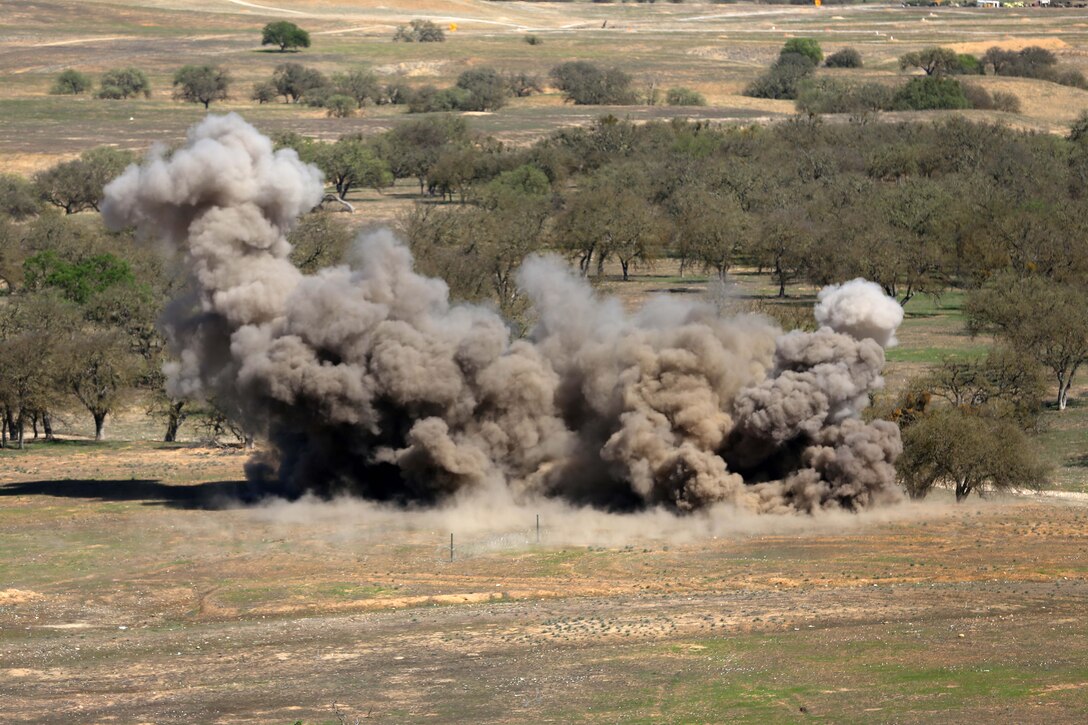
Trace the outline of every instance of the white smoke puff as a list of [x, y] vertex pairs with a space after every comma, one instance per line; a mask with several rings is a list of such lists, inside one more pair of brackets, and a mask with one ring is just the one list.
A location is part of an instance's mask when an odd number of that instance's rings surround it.
[[859, 340], [869, 338], [874, 340], [884, 348], [892, 347], [898, 344], [895, 333], [903, 318], [903, 309], [895, 300], [885, 294], [879, 285], [861, 278], [857, 278], [842, 284], [825, 286], [819, 293], [814, 315], [820, 325], [829, 327], [837, 332], [846, 333]]

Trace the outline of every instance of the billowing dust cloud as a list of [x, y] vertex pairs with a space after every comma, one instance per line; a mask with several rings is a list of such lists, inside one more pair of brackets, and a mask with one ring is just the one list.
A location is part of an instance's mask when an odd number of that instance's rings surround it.
[[534, 325], [525, 339], [513, 339], [506, 323], [488, 307], [451, 303], [446, 283], [414, 273], [410, 252], [386, 231], [359, 239], [352, 264], [305, 275], [289, 263], [286, 233], [323, 196], [320, 174], [290, 150], [274, 151], [271, 142], [236, 115], [210, 116], [191, 130], [186, 145], [171, 153], [158, 149], [107, 187], [103, 214], [111, 228], [130, 226], [179, 246], [191, 272], [190, 292], [168, 307], [163, 326], [179, 361], [167, 367], [169, 393], [178, 396], [211, 396], [271, 443], [247, 468], [250, 478], [277, 494], [352, 494], [380, 501], [431, 503], [475, 494], [522, 500], [544, 496], [615, 511], [659, 506], [682, 512], [718, 505], [759, 513], [859, 508], [899, 499], [893, 464], [901, 449], [898, 429], [888, 422], [863, 423], [858, 413], [882, 382], [883, 346], [892, 344], [902, 311], [873, 284], [858, 280], [823, 291], [817, 309], [819, 331], [783, 333], [762, 316], [721, 317], [709, 304], [660, 297], [630, 315], [613, 299], [599, 297], [560, 260], [537, 256], [525, 262], [518, 281], [532, 303]]

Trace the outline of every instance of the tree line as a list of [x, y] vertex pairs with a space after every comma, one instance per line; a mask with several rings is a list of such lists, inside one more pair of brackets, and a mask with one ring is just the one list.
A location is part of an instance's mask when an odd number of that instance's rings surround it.
[[[384, 188], [398, 178], [418, 184], [420, 199], [398, 224], [424, 271], [444, 277], [458, 298], [492, 302], [516, 322], [525, 311], [513, 274], [527, 254], [547, 248], [567, 255], [585, 275], [601, 275], [613, 260], [625, 277], [665, 256], [679, 261], [681, 271], [723, 276], [739, 264], [769, 273], [782, 297], [798, 282], [825, 284], [864, 275], [907, 307], [921, 294], [963, 290], [970, 329], [998, 340], [990, 356], [945, 362], [880, 414], [901, 423], [908, 446], [902, 470], [919, 496], [937, 481], [952, 480], [965, 491], [1036, 479], [1030, 436], [1046, 401], [1061, 411], [1069, 404], [1071, 386], [1088, 357], [1088, 228], [1088, 118], [1081, 118], [1065, 139], [952, 117], [928, 123], [824, 123], [817, 117], [799, 117], [771, 126], [738, 126], [676, 120], [638, 125], [606, 115], [588, 127], [561, 129], [528, 147], [512, 147], [473, 132], [462, 117], [439, 115], [405, 121], [374, 137], [348, 136], [329, 143], [286, 133], [275, 140], [322, 167], [330, 186], [329, 201], [343, 208], [358, 187]], [[15, 439], [65, 400], [78, 399], [100, 425], [117, 394], [134, 385], [157, 391], [158, 409], [175, 435], [189, 403], [165, 399], [160, 378], [166, 347], [153, 326], [159, 309], [182, 281], [169, 278], [161, 261], [122, 235], [107, 234], [93, 215], [73, 213], [96, 208], [102, 184], [127, 160], [118, 151], [93, 150], [76, 160], [43, 172], [31, 182], [10, 176], [0, 179], [4, 328], [0, 332], [4, 426]], [[320, 209], [305, 217], [292, 235], [296, 263], [307, 270], [339, 262], [352, 234], [341, 216]], [[60, 363], [73, 350], [100, 350], [90, 371]], [[994, 464], [996, 452], [982, 444], [997, 439], [1024, 465]], [[974, 431], [958, 449], [947, 448], [948, 426]], [[73, 194], [60, 183], [78, 180]], [[82, 390], [106, 391], [93, 400]]]

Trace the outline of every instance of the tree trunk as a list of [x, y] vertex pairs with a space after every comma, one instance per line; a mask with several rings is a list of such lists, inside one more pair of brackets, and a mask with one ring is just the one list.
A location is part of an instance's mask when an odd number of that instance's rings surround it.
[[178, 431], [182, 422], [186, 417], [182, 412], [185, 401], [179, 401], [169, 405], [168, 419], [168, 423], [164, 438], [164, 442], [176, 442]]
[[626, 260], [620, 260], [622, 271], [623, 281], [629, 281], [629, 268], [630, 262]]
[[7, 446], [9, 441], [16, 439], [17, 433], [15, 418], [13, 412], [10, 408], [5, 408], [4, 420], [6, 435], [4, 442], [5, 447]]
[[106, 417], [106, 413], [93, 413], [93, 416], [95, 424], [95, 441], [104, 441], [104, 422]]
[[1059, 385], [1058, 392], [1058, 407], [1059, 411], [1064, 411], [1067, 407], [1070, 387], [1071, 387], [1072, 376], [1066, 377], [1063, 375], [1059, 375], [1058, 378]]
[[579, 266], [583, 277], [588, 276], [588, 270], [591, 264], [593, 255], [593, 250], [591, 249], [581, 256], [579, 262]]
[[39, 438], [38, 417], [37, 413], [31, 415], [31, 423], [33, 435], [33, 439], [36, 440]]
[[968, 497], [971, 490], [971, 486], [968, 482], [966, 477], [962, 477], [956, 482], [955, 491], [956, 501], [961, 502]]
[[55, 441], [55, 437], [52, 426], [51, 415], [48, 411], [43, 411], [41, 415], [42, 417], [42, 423], [46, 441]]

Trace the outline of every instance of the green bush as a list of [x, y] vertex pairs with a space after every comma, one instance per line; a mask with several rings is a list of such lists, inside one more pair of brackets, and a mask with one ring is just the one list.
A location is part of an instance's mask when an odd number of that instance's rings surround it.
[[948, 78], [933, 76], [913, 78], [896, 91], [892, 104], [894, 110], [917, 110], [964, 109], [971, 107], [959, 81]]
[[5, 215], [17, 220], [24, 219], [36, 215], [39, 211], [39, 202], [33, 184], [21, 176], [13, 174], [0, 173], [0, 216]]
[[970, 54], [957, 54], [958, 68], [958, 73], [965, 75], [982, 75], [984, 71], [983, 65], [979, 59], [975, 56]]
[[345, 118], [353, 115], [358, 105], [353, 97], [342, 94], [332, 94], [326, 98], [324, 106], [329, 117], [340, 118]]
[[669, 89], [666, 94], [666, 103], [671, 106], [706, 106], [706, 99], [701, 93], [684, 87], [674, 87]]
[[437, 24], [428, 20], [414, 19], [406, 26], [398, 26], [393, 37], [393, 41], [406, 42], [445, 42], [445, 32]]
[[73, 69], [67, 69], [60, 74], [55, 81], [50, 91], [51, 94], [65, 95], [66, 94], [76, 95], [84, 93], [90, 90], [92, 86], [92, 81], [89, 76]]
[[818, 114], [835, 113], [862, 113], [887, 110], [892, 107], [895, 90], [878, 82], [860, 83], [851, 83], [835, 78], [819, 78], [804, 80], [799, 87], [796, 105], [799, 111]]
[[863, 62], [860, 54], [855, 48], [844, 48], [826, 57], [825, 63], [826, 67], [833, 68], [859, 68], [863, 67]]
[[961, 88], [971, 108], [985, 110], [996, 110], [1016, 113], [1020, 112], [1020, 103], [1018, 97], [1010, 93], [999, 91], [991, 93], [979, 85], [963, 83]]
[[256, 101], [260, 104], [273, 102], [279, 95], [275, 85], [269, 81], [262, 81], [254, 84], [250, 99]]
[[98, 94], [99, 98], [114, 100], [125, 99], [143, 94], [144, 98], [149, 98], [151, 94], [149, 81], [143, 71], [133, 67], [106, 71], [101, 80], [101, 87]]
[[823, 59], [823, 53], [818, 42], [812, 38], [794, 38], [786, 41], [780, 52], [780, 56], [791, 54], [798, 54], [803, 55], [809, 58], [814, 66], [819, 64]]
[[407, 103], [409, 113], [449, 112], [460, 111], [470, 104], [471, 93], [463, 88], [455, 87], [444, 89], [438, 89], [433, 86], [425, 86], [412, 93]]
[[768, 71], [754, 81], [745, 89], [744, 94], [751, 97], [774, 99], [796, 99], [800, 83], [814, 71], [815, 64], [808, 55], [796, 53], [783, 53]]
[[570, 61], [554, 67], [550, 73], [553, 83], [563, 92], [565, 99], [577, 105], [628, 105], [636, 102], [636, 95], [631, 89], [632, 78], [619, 69], [611, 68], [606, 69], [585, 61]]
[[465, 91], [469, 94], [458, 110], [469, 111], [481, 111], [498, 110], [506, 104], [510, 91], [508, 81], [494, 69], [485, 67], [467, 70], [461, 73], [456, 82], [456, 87]]

